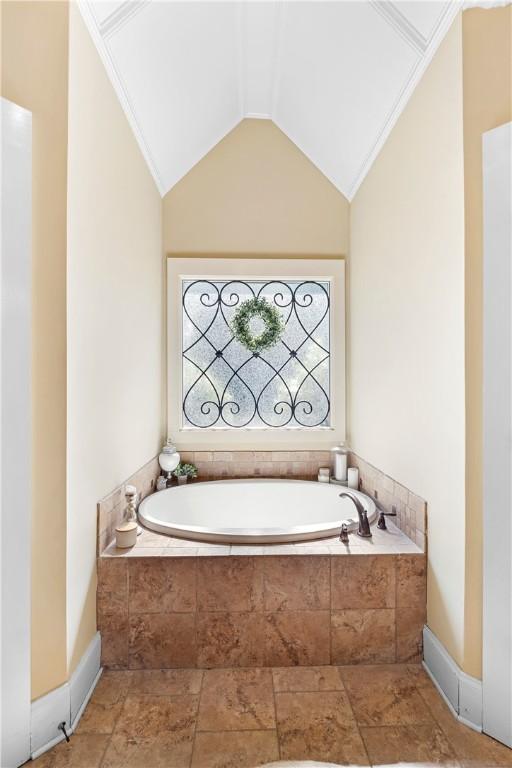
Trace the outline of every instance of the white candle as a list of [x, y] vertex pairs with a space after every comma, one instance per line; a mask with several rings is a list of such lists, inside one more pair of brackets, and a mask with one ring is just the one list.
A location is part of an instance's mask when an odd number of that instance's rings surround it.
[[334, 463], [333, 470], [334, 478], [339, 481], [345, 481], [347, 478], [347, 454], [341, 446], [333, 448], [334, 459]]
[[359, 485], [359, 470], [356, 468], [348, 468], [347, 476], [348, 482], [348, 487], [352, 489], [358, 489]]

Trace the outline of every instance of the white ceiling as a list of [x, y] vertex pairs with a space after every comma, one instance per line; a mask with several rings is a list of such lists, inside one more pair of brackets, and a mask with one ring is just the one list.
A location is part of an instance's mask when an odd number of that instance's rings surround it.
[[281, 0], [224, 2], [157, 0], [79, 0], [80, 9], [162, 196], [244, 117], [271, 118], [348, 199], [352, 199], [461, 5], [457, 0], [401, 0], [317, 1], [294, 2]]

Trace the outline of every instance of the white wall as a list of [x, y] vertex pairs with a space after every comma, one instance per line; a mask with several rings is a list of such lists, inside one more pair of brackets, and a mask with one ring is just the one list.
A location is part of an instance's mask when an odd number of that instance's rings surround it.
[[482, 678], [483, 549], [482, 544], [484, 531], [483, 516], [483, 309], [483, 205], [482, 134], [512, 120], [512, 4], [500, 7], [467, 9], [462, 15], [463, 39], [464, 166], [465, 182], [465, 215], [466, 367], [466, 546], [465, 647], [464, 672]]
[[483, 305], [484, 311], [483, 325], [484, 329], [483, 422], [484, 427], [483, 464], [484, 513], [483, 528], [483, 581], [484, 589], [483, 612], [483, 692], [485, 732], [512, 747], [512, 567], [510, 553], [512, 537], [511, 511], [512, 505], [512, 195], [512, 121], [483, 135], [484, 283]]
[[68, 372], [67, 616], [68, 636], [68, 664], [72, 672], [91, 639], [96, 629], [95, 600], [96, 502], [158, 452], [163, 424], [163, 320], [162, 293], [164, 288], [161, 231], [161, 199], [75, 4], [70, 5], [69, 96], [68, 262], [67, 267], [68, 310], [67, 327]]
[[32, 208], [32, 114], [2, 97], [0, 102], [1, 136], [1, 227], [0, 296], [0, 412], [1, 432], [0, 451], [1, 573], [0, 618], [1, 638], [0, 673], [1, 685], [0, 708], [0, 764], [6, 768], [20, 765], [30, 757], [30, 675], [31, 535], [31, 433], [32, 429], [31, 386], [32, 317], [31, 302], [32, 263], [31, 256]]
[[460, 666], [463, 660], [464, 630], [465, 444], [464, 408], [464, 209], [461, 20], [458, 16], [351, 205], [351, 243], [349, 267], [349, 442], [354, 451], [428, 501], [429, 527], [428, 624]]
[[33, 700], [62, 684], [66, 679], [66, 388], [66, 247], [68, 36], [68, 3], [39, 0], [35, 2], [4, 2], [0, 4], [1, 28], [1, 88], [3, 97], [29, 110], [34, 116], [32, 127], [31, 292], [32, 334], [31, 384], [32, 388], [31, 469], [25, 468], [25, 475], [32, 484], [31, 517], [32, 552], [31, 557], [31, 691]]

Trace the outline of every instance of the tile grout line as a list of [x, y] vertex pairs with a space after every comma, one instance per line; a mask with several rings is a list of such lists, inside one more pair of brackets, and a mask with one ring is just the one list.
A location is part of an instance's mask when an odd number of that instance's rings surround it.
[[332, 557], [329, 557], [329, 664], [332, 665], [333, 661], [332, 646], [333, 624], [333, 616], [332, 593]]
[[275, 729], [277, 746], [278, 754], [278, 759], [281, 760], [281, 747], [279, 731], [278, 723], [277, 710], [276, 694], [274, 676], [274, 667], [272, 667], [271, 670], [272, 689], [274, 708]]
[[352, 713], [353, 718], [356, 730], [358, 734], [366, 756], [367, 760], [368, 766], [372, 765], [367, 748], [366, 743], [361, 732], [360, 726], [355, 713], [352, 703], [351, 698], [340, 668], [338, 668], [338, 673], [341, 680], [343, 686], [343, 690], [347, 698], [348, 704]]
[[[128, 687], [125, 694], [122, 698], [122, 705], [116, 718], [115, 719], [112, 729], [106, 744], [105, 749], [100, 760], [99, 765], [100, 768], [102, 767], [113, 738], [117, 724], [121, 716], [124, 709], [126, 700], [128, 696], [130, 688]], [[130, 683], [131, 685], [131, 678]]]
[[113, 733], [113, 731], [108, 737], [105, 747], [98, 764], [99, 768], [103, 766], [106, 756], [108, 750], [110, 746]]
[[237, 733], [270, 733], [276, 731], [276, 728], [271, 728], [269, 727], [265, 728], [261, 727], [255, 728], [242, 728], [238, 727], [235, 729], [227, 729], [222, 730], [216, 729], [202, 729], [198, 731], [198, 735], [202, 734]]
[[[199, 570], [197, 558], [194, 563], [194, 573], [195, 595], [194, 628], [195, 657], [195, 667], [198, 667], [199, 650], [198, 641], [198, 626], [199, 604], [198, 588], [199, 580]], [[203, 675], [201, 681], [201, 691], [202, 689]]]
[[114, 735], [115, 729], [117, 725], [125, 706], [126, 700], [130, 693], [131, 685], [133, 681], [133, 673], [129, 672], [130, 676], [130, 683], [125, 692], [122, 698], [122, 705], [120, 709], [119, 713], [116, 719], [112, 730], [111, 737]]
[[[305, 664], [275, 665], [264, 666], [258, 665], [252, 665], [234, 666], [231, 664], [224, 666], [198, 667], [190, 667], [189, 665], [180, 667], [135, 667], [131, 669], [116, 667], [104, 667], [105, 671], [118, 672], [135, 671], [133, 672], [152, 671], [178, 671], [194, 669], [211, 671], [216, 670], [248, 670], [261, 669], [270, 670], [274, 669], [299, 670], [314, 668], [326, 669], [332, 667], [336, 668], [341, 667], [359, 668], [368, 666], [391, 667], [397, 665], [404, 666], [413, 662], [397, 662], [365, 661], [352, 664], [349, 663], [319, 664], [309, 663]], [[289, 693], [295, 691], [278, 691], [278, 693]], [[314, 691], [302, 690], [297, 692], [305, 693]], [[369, 609], [372, 610], [393, 610], [391, 609]], [[186, 694], [171, 694], [174, 696], [180, 696]], [[170, 695], [168, 694], [150, 694], [153, 695]], [[337, 689], [324, 689], [327, 691]]]
[[205, 669], [201, 669], [201, 679], [199, 692], [198, 697], [198, 703], [196, 716], [195, 721], [194, 733], [193, 737], [192, 748], [189, 764], [190, 768], [192, 766], [194, 758], [194, 754], [196, 746], [196, 742], [198, 729], [199, 716], [201, 704], [203, 690], [203, 686], [205, 675]]
[[399, 575], [398, 560], [398, 556], [394, 558], [395, 581], [394, 620], [394, 654], [395, 664], [398, 660], [398, 635], [397, 628], [398, 606], [398, 581]]
[[126, 563], [127, 594], [127, 636], [126, 640], [127, 646], [127, 669], [131, 669], [131, 626], [130, 603], [130, 565], [128, 561]]
[[442, 722], [437, 718], [428, 701], [423, 695], [421, 689], [417, 682], [415, 682], [415, 687], [417, 692], [427, 709], [431, 717], [434, 724], [440, 729], [456, 757], [457, 761], [461, 766], [469, 762], [462, 756], [460, 756], [458, 751], [443, 726]]

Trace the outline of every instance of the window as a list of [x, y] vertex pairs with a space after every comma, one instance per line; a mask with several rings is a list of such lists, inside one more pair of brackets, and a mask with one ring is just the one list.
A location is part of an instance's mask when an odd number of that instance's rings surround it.
[[344, 293], [344, 264], [343, 260], [287, 259], [188, 258], [168, 257], [168, 432], [177, 442], [181, 450], [324, 449], [345, 438]]
[[[278, 279], [265, 280], [233, 278], [221, 280], [197, 279], [182, 280], [182, 426], [190, 428], [309, 428], [330, 426], [330, 281]], [[236, 320], [248, 309], [241, 340], [237, 335]]]

